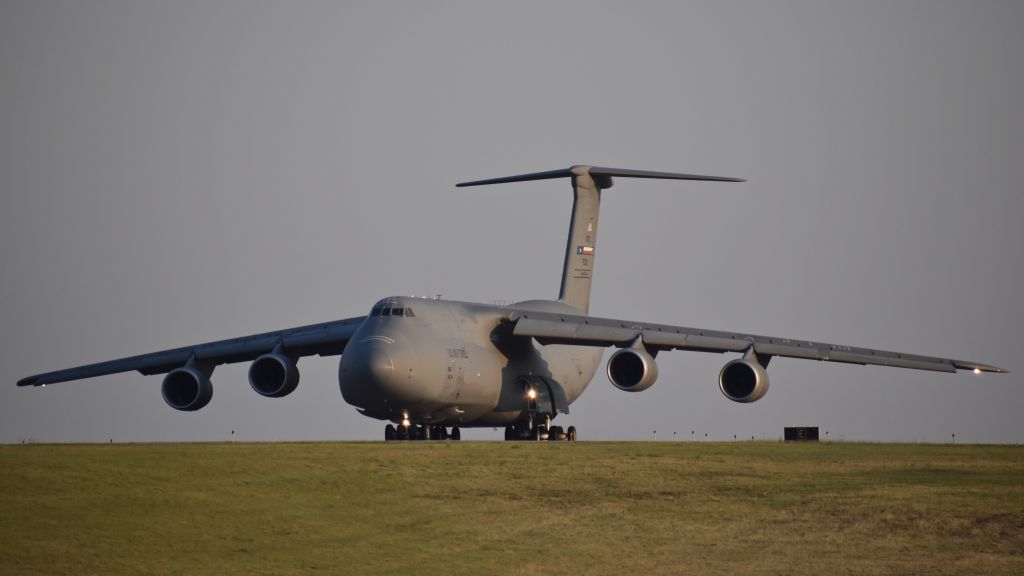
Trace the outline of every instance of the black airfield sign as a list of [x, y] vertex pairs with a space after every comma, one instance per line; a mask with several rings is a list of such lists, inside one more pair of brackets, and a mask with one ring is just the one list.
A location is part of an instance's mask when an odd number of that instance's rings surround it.
[[810, 441], [815, 442], [819, 441], [819, 427], [784, 427], [784, 440], [788, 442], [793, 441]]

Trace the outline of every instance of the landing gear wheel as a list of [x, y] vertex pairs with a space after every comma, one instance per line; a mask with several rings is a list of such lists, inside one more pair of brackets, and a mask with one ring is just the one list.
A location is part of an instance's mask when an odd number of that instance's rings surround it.
[[546, 434], [546, 430], [544, 425], [538, 425], [534, 427], [533, 432], [532, 439], [535, 441], [540, 441], [544, 439]]
[[395, 426], [389, 423], [385, 428], [385, 441], [392, 441], [396, 440], [397, 436], [397, 432]]
[[566, 439], [570, 442], [575, 442], [577, 439], [577, 431], [575, 426], [569, 426], [566, 432]]
[[552, 426], [549, 430], [549, 440], [554, 441], [560, 441], [564, 439], [564, 434], [563, 430], [561, 426]]
[[516, 431], [514, 426], [510, 425], [506, 425], [504, 432], [504, 441], [512, 441], [516, 439]]
[[397, 429], [397, 440], [406, 441], [410, 439], [410, 427], [406, 426], [399, 426]]
[[447, 430], [444, 426], [440, 426], [438, 430], [437, 439], [444, 441], [449, 439], [449, 435]]
[[457, 425], [452, 428], [451, 435], [451, 440], [454, 441], [460, 441], [461, 439], [461, 434], [460, 429]]
[[434, 431], [432, 427], [425, 425], [422, 428], [422, 435], [420, 439], [429, 441], [434, 438]]

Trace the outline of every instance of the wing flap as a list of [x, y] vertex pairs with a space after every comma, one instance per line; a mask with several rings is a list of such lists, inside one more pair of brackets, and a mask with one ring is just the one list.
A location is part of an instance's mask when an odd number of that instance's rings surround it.
[[741, 352], [750, 347], [751, 343], [733, 338], [727, 338], [716, 336], [709, 336], [698, 334], [691, 334], [686, 336], [685, 343], [673, 348], [692, 351], [715, 352]]
[[568, 344], [587, 345], [604, 347], [631, 342], [636, 336], [639, 330], [620, 327], [606, 326], [592, 326], [584, 322], [564, 321], [529, 317], [524, 315], [517, 321], [512, 333], [517, 336], [528, 336], [533, 337], [544, 344]]
[[820, 351], [814, 348], [797, 346], [792, 345], [788, 346], [768, 343], [755, 343], [755, 353], [773, 356], [781, 356], [804, 359], [822, 360]]

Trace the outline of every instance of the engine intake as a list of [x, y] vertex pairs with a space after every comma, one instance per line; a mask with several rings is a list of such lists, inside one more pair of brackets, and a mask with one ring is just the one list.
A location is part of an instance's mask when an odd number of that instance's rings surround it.
[[768, 392], [768, 376], [765, 368], [757, 361], [745, 358], [739, 358], [725, 364], [720, 373], [719, 380], [720, 388], [723, 394], [732, 401], [743, 403], [753, 402], [762, 398]]
[[282, 353], [272, 352], [259, 357], [251, 365], [249, 371], [249, 379], [252, 389], [263, 396], [276, 398], [286, 396], [295, 390], [299, 381], [299, 372], [295, 361]]
[[607, 366], [607, 375], [612, 384], [618, 389], [630, 392], [637, 392], [645, 390], [653, 385], [658, 375], [658, 369], [653, 356], [641, 349], [635, 348], [623, 348], [612, 355], [609, 359]]
[[196, 411], [206, 406], [212, 398], [212, 384], [208, 374], [193, 366], [186, 366], [170, 371], [165, 377], [162, 384], [162, 394], [166, 403], [175, 409], [183, 411]]

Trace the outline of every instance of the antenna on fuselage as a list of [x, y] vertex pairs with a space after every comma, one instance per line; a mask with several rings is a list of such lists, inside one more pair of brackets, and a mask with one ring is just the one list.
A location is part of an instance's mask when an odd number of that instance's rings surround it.
[[584, 312], [588, 312], [597, 233], [600, 197], [600, 191], [612, 187], [614, 177], [735, 182], [745, 182], [744, 179], [727, 177], [575, 165], [570, 168], [459, 183], [455, 187], [462, 187], [549, 179], [567, 177], [571, 178], [574, 192], [574, 203], [566, 249], [559, 300]]

